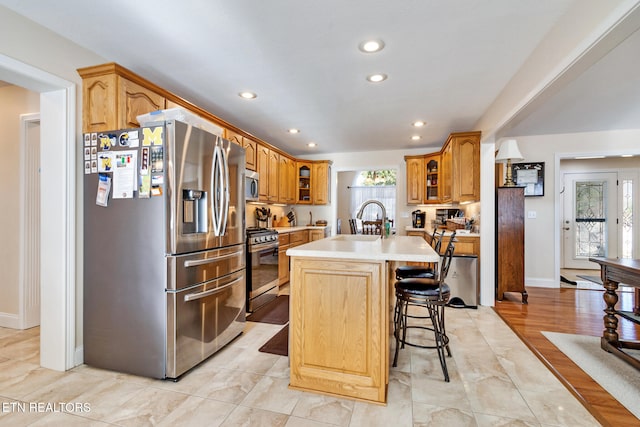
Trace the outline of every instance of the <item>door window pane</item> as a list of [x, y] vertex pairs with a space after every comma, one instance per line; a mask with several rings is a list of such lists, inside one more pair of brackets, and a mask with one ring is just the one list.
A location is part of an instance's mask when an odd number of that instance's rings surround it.
[[633, 180], [622, 180], [622, 192], [623, 190], [622, 201], [622, 258], [633, 258]]
[[594, 256], [606, 256], [607, 251], [606, 244], [607, 240], [606, 231], [606, 194], [607, 190], [605, 181], [576, 181], [575, 186], [576, 237], [575, 258], [586, 258]]

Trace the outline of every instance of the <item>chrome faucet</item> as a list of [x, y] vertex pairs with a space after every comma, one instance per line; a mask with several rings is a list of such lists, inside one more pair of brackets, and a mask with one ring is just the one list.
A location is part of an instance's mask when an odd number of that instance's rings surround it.
[[382, 212], [382, 225], [380, 228], [380, 234], [382, 239], [385, 235], [385, 226], [386, 216], [386, 210], [384, 206], [380, 201], [374, 200], [366, 200], [361, 206], [356, 216], [357, 219], [362, 219], [363, 214], [365, 207], [371, 204], [376, 204], [381, 208]]

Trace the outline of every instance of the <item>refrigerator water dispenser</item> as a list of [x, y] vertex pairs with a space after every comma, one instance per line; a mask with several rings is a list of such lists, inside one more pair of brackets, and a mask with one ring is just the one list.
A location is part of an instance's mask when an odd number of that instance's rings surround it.
[[183, 222], [182, 226], [183, 234], [205, 233], [208, 231], [207, 226], [207, 195], [205, 191], [188, 189], [184, 189], [183, 192]]

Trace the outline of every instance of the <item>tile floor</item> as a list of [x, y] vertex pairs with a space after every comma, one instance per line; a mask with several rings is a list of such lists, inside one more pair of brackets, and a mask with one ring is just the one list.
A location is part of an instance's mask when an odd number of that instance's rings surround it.
[[435, 351], [408, 347], [400, 352], [399, 367], [391, 369], [388, 393], [388, 405], [384, 406], [296, 391], [288, 389], [287, 357], [261, 353], [257, 349], [283, 326], [258, 323], [247, 323], [245, 332], [227, 347], [190, 372], [177, 383], [138, 377], [93, 368], [83, 365], [63, 373], [39, 367], [39, 328], [21, 331], [0, 328], [0, 426], [101, 426], [105, 425], [134, 426], [156, 425], [161, 426], [364, 426], [599, 426], [597, 422], [539, 361], [488, 306], [477, 309], [448, 309], [446, 316], [453, 357], [447, 360], [452, 382], [445, 384]]

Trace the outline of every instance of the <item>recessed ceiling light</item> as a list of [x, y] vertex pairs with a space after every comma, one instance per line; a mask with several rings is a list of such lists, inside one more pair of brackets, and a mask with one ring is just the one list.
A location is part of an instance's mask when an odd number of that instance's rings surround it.
[[621, 157], [625, 157], [625, 158], [629, 157], [633, 157], [633, 154], [625, 154], [621, 155]]
[[288, 133], [292, 134], [296, 134], [300, 133], [300, 130], [299, 129], [291, 128], [292, 129], [288, 129]]
[[368, 40], [364, 41], [359, 44], [359, 48], [362, 52], [369, 53], [374, 53], [379, 51], [383, 49], [385, 45], [383, 41], [381, 40]]
[[375, 74], [367, 76], [367, 80], [374, 83], [381, 82], [387, 79], [388, 76], [385, 74]]
[[253, 99], [257, 98], [257, 94], [254, 93], [249, 91], [243, 91], [245, 92], [240, 92], [238, 95], [243, 98], [246, 99]]
[[309, 142], [307, 145], [312, 148], [317, 146], [318, 145], [314, 142]]
[[426, 125], [427, 124], [423, 121], [416, 121], [411, 124], [415, 127], [422, 127]]
[[414, 141], [422, 139], [421, 138], [421, 136], [417, 135], [413, 135], [412, 137], [411, 135], [411, 140], [415, 140]]

